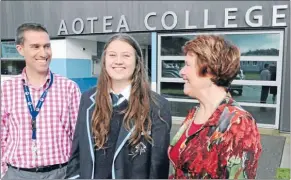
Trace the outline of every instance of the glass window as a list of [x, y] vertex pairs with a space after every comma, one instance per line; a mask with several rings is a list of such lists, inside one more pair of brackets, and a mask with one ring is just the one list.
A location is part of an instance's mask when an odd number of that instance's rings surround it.
[[[261, 73], [265, 68], [264, 69], [265, 64], [269, 64], [268, 71], [269, 71], [271, 76], [270, 76], [269, 80], [272, 81], [276, 81], [277, 63], [276, 61], [241, 61], [240, 65], [241, 67], [240, 71], [235, 79], [236, 80], [263, 80], [266, 78], [262, 77], [261, 78]], [[164, 60], [162, 62], [162, 77], [165, 78], [181, 78], [180, 74], [180, 70], [184, 67], [185, 62], [184, 61]]]
[[[246, 106], [242, 106], [242, 108], [250, 113], [255, 119], [257, 123], [264, 124], [275, 124], [276, 108], [268, 107], [262, 107]], [[172, 116], [181, 117], [185, 118], [187, 116], [190, 109], [198, 105], [198, 103], [180, 102], [178, 102], [170, 101], [171, 109]]]
[[95, 77], [99, 77], [101, 70], [101, 65], [100, 61], [102, 61], [96, 56], [94, 55], [91, 57], [92, 61], [92, 75], [97, 76]]
[[168, 56], [183, 56], [182, 48], [186, 42], [192, 39], [194, 39], [195, 36], [191, 35], [187, 35], [183, 36], [162, 36], [161, 39], [161, 55]]
[[1, 75], [15, 75], [20, 74], [25, 66], [25, 62], [23, 58], [18, 52], [16, 48], [16, 43], [14, 42], [1, 42]]
[[180, 73], [179, 75], [180, 70], [184, 67], [185, 62], [183, 61], [164, 60], [162, 62], [162, 77], [171, 78], [181, 78]]
[[[280, 38], [280, 34], [278, 33], [251, 34], [226, 34], [220, 33], [222, 34], [216, 34], [222, 36], [234, 44], [239, 47], [242, 56], [279, 56]], [[182, 50], [182, 46], [188, 41], [195, 38], [195, 35], [183, 35], [179, 36], [161, 36], [161, 55], [168, 56], [183, 56]]]
[[[255, 103], [259, 103], [276, 104], [277, 100], [277, 86], [266, 86], [248, 85], [232, 84], [230, 88], [230, 92], [234, 99], [238, 102]], [[184, 86], [184, 83], [170, 82], [162, 82], [161, 85], [161, 94], [166, 98], [177, 98], [188, 99], [192, 99], [192, 98], [184, 94], [183, 90]]]
[[164, 97], [169, 98], [191, 98], [187, 96], [185, 96], [183, 91], [184, 87], [184, 83], [170, 82], [162, 82], [161, 85], [161, 93]]
[[239, 102], [255, 103], [259, 103], [276, 104], [277, 87], [275, 86], [268, 86], [246, 85], [239, 85], [235, 84], [237, 85], [231, 85], [230, 89], [232, 89], [230, 91], [234, 99]]
[[239, 47], [242, 56], [279, 56], [280, 42], [280, 34], [278, 33], [266, 33], [262, 34], [229, 34], [223, 35], [225, 38]]
[[1, 45], [1, 57], [4, 58], [23, 58], [23, 56], [21, 56], [18, 52], [16, 48], [16, 43], [14, 42], [2, 42]]
[[99, 42], [98, 40], [97, 45], [97, 58], [100, 62], [102, 55], [105, 44], [105, 42]]
[[25, 66], [25, 61], [23, 60], [1, 60], [1, 75], [16, 75], [21, 74], [22, 71]]
[[[275, 104], [280, 103], [280, 99], [277, 99], [277, 92], [280, 87], [281, 82], [277, 81], [281, 74], [281, 63], [282, 59], [278, 59], [281, 50], [280, 46], [282, 43], [281, 32], [260, 32], [251, 31], [247, 32], [216, 32], [213, 34], [222, 36], [227, 40], [231, 42], [239, 48], [242, 56], [239, 71], [235, 79], [236, 84], [232, 84], [230, 87], [230, 91], [234, 99], [238, 102], [248, 104], [244, 108], [252, 114], [253, 114], [258, 123], [263, 124], [276, 124], [276, 114], [280, 111], [275, 107], [253, 107], [253, 103], [260, 104]], [[160, 87], [160, 94], [167, 98], [177, 99], [178, 102], [174, 101], [171, 102], [173, 116], [184, 117], [187, 115], [188, 111], [194, 103], [183, 102], [183, 99], [193, 99], [184, 94], [183, 90], [184, 82], [163, 82], [167, 80], [162, 78], [176, 78], [181, 80], [180, 72], [184, 65], [182, 48], [186, 42], [195, 38], [199, 33], [192, 34], [188, 33], [182, 34], [182, 33], [178, 35], [172, 34], [165, 34], [160, 36], [160, 53], [162, 57], [159, 61], [161, 61], [161, 67], [157, 67], [161, 74], [162, 79], [158, 80]], [[256, 85], [257, 81], [273, 81], [271, 82], [266, 82], [262, 84]], [[177, 56], [168, 59], [164, 56]], [[255, 84], [253, 85], [245, 85], [247, 84]], [[267, 63], [269, 66], [265, 67]]]
[[198, 106], [198, 103], [182, 102], [178, 102], [170, 101], [171, 108], [171, 112], [172, 116], [180, 117], [184, 117], [184, 119], [187, 115], [190, 109], [196, 106], [197, 104]]
[[275, 124], [276, 114], [276, 108], [268, 107], [257, 107], [247, 106], [243, 106], [241, 107], [247, 111], [252, 114], [252, 115], [255, 119], [257, 123], [264, 124]]
[[[269, 79], [271, 81], [276, 81], [277, 63], [276, 61], [241, 61], [240, 66], [241, 68], [239, 73], [235, 80], [263, 80], [267, 79], [263, 77], [265, 73], [267, 70], [271, 75]], [[267, 63], [269, 65], [266, 71], [265, 71], [262, 74], [262, 71], [266, 69], [264, 68]], [[253, 65], [256, 64], [255, 66]]]

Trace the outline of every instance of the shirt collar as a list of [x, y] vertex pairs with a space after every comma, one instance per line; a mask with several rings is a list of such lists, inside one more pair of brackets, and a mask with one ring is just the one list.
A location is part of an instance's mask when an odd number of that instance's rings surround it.
[[[28, 81], [26, 72], [26, 68], [24, 68], [21, 74], [21, 78], [24, 82], [25, 84], [30, 85], [31, 85]], [[50, 81], [51, 77], [50, 76], [50, 69], [48, 69], [48, 74], [47, 72], [46, 78], [47, 80], [45, 84]]]
[[[129, 85], [125, 88], [118, 94], [117, 95], [121, 94], [128, 102], [129, 100], [131, 89], [131, 84]], [[115, 94], [116, 94], [111, 88], [110, 92], [111, 92]]]

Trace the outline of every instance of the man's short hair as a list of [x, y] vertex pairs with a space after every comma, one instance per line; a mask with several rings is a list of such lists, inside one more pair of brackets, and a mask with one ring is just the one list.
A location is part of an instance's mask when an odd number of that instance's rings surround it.
[[48, 33], [48, 32], [44, 26], [40, 24], [36, 23], [23, 23], [25, 24], [21, 24], [17, 29], [16, 32], [16, 36], [15, 40], [17, 45], [20, 45], [24, 43], [24, 32], [27, 31], [37, 31], [44, 32]]

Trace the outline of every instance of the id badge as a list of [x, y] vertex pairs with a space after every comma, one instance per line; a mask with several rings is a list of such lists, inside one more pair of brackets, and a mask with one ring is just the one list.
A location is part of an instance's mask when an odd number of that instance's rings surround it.
[[32, 145], [32, 150], [33, 158], [36, 158], [37, 156], [37, 145], [35, 140], [33, 140]]

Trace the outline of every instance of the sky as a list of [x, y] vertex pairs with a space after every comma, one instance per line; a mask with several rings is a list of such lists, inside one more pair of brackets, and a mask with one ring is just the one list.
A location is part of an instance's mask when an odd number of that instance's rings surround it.
[[280, 34], [229, 34], [225, 35], [225, 38], [233, 43], [239, 47], [242, 53], [247, 52], [250, 50], [263, 49], [268, 49], [272, 48], [279, 49], [280, 43]]

